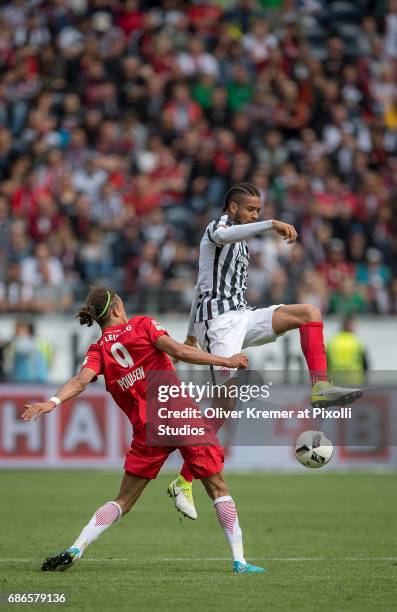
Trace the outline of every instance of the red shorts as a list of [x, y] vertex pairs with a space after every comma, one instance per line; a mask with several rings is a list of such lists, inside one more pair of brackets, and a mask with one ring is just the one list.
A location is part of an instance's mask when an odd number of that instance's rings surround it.
[[139, 437], [135, 437], [132, 442], [131, 447], [126, 456], [124, 467], [125, 471], [140, 477], [150, 479], [155, 479], [165, 461], [174, 450], [178, 449], [195, 479], [200, 479], [207, 478], [222, 471], [224, 463], [224, 454], [222, 446], [186, 446], [176, 447], [154, 446], [147, 446], [145, 440]]

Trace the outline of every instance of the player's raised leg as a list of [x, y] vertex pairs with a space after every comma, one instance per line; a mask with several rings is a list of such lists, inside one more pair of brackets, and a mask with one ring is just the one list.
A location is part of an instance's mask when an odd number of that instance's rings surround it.
[[209, 496], [213, 501], [214, 506], [220, 525], [223, 530], [230, 547], [232, 556], [234, 573], [265, 573], [265, 568], [255, 566], [247, 563], [244, 554], [242, 531], [240, 527], [236, 507], [234, 501], [230, 495], [226, 484], [220, 472], [215, 475], [202, 479], [203, 484]]
[[51, 557], [48, 557], [43, 563], [41, 567], [41, 571], [63, 571], [70, 568], [77, 561], [81, 558], [86, 548], [92, 543], [105, 531], [127, 513], [128, 513], [139, 497], [149, 481], [148, 479], [139, 477], [125, 471], [118, 496], [112, 501], [107, 502], [95, 511], [89, 522], [84, 528], [72, 546]]
[[327, 363], [323, 335], [323, 325], [321, 313], [318, 308], [308, 304], [283, 305], [275, 310], [272, 319], [272, 326], [275, 333], [279, 335], [293, 329], [299, 329], [302, 351], [305, 357], [309, 371], [312, 385], [312, 392], [311, 403], [313, 407], [319, 407], [342, 406], [353, 402], [361, 397], [363, 393], [360, 389], [345, 388], [332, 385], [328, 382], [327, 371]]

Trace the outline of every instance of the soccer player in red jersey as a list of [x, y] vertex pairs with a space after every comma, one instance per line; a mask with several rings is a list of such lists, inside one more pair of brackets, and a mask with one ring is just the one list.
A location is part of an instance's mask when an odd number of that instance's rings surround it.
[[[228, 357], [221, 357], [174, 341], [153, 317], [137, 316], [128, 320], [121, 298], [107, 288], [95, 287], [90, 291], [85, 306], [77, 313], [81, 324], [90, 326], [96, 321], [102, 329], [102, 337], [89, 347], [80, 372], [63, 386], [54, 397], [43, 403], [26, 404], [22, 419], [29, 421], [51, 411], [61, 403], [77, 396], [100, 375], [104, 376], [107, 390], [132, 423], [134, 436], [123, 467], [125, 471], [119, 493], [115, 499], [99, 507], [71, 547], [45, 560], [40, 568], [44, 571], [64, 570], [72, 566], [83, 554], [86, 547], [96, 540], [105, 530], [117, 521], [131, 509], [150, 480], [155, 479], [163, 464], [175, 447], [167, 446], [148, 446], [145, 438], [147, 375], [149, 371], [173, 372], [174, 368], [170, 357], [192, 364], [220, 366], [228, 368], [246, 368], [248, 364], [246, 356], [241, 353]], [[223, 459], [223, 448], [219, 445], [177, 446], [194, 477], [201, 480], [214, 505], [221, 526], [230, 545], [233, 561], [233, 571], [237, 573], [263, 573], [264, 569], [248, 564], [244, 557], [242, 535], [234, 502], [222, 477]]]

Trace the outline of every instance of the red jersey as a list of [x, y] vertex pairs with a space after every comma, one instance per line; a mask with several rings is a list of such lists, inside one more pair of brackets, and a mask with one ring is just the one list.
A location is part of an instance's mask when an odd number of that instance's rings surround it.
[[146, 422], [146, 397], [147, 383], [146, 378], [149, 371], [176, 371], [167, 354], [155, 347], [155, 343], [158, 338], [167, 333], [155, 319], [147, 316], [136, 316], [126, 323], [104, 329], [100, 340], [89, 347], [82, 368], [87, 367], [94, 371], [98, 375], [104, 376], [107, 391], [111, 394], [114, 400], [125, 413], [133, 425]]

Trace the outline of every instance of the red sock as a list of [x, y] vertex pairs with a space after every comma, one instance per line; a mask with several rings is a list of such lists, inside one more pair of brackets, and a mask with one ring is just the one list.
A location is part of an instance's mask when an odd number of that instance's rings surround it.
[[323, 322], [308, 322], [299, 327], [302, 352], [305, 357], [310, 374], [312, 385], [321, 380], [326, 382], [327, 378], [327, 365], [323, 334]]
[[180, 474], [186, 481], [191, 482], [195, 479], [194, 478], [190, 471], [186, 465], [187, 464], [183, 464]]

